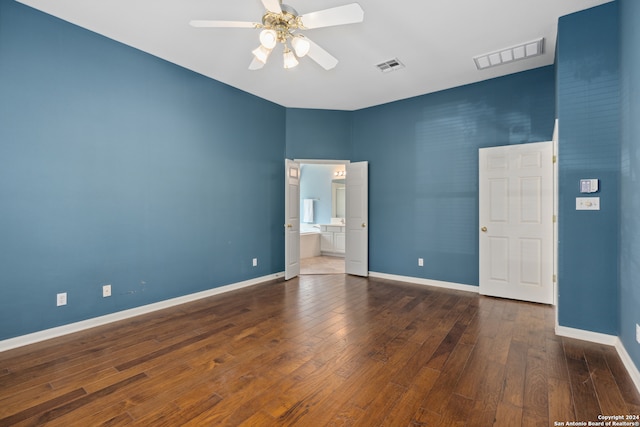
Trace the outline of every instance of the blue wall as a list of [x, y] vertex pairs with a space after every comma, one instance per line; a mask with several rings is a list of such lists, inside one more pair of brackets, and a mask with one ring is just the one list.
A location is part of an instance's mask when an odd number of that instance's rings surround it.
[[[369, 264], [372, 271], [473, 285], [478, 286], [478, 149], [484, 147], [551, 140], [555, 116], [554, 67], [544, 68], [353, 112], [353, 160], [369, 160], [369, 216], [370, 227]], [[417, 257], [424, 257], [425, 267], [417, 267]]]
[[[0, 240], [0, 340], [284, 270], [282, 220], [284, 216], [283, 155], [284, 151], [286, 109], [11, 1], [0, 1]], [[68, 306], [55, 307], [57, 292], [68, 292]], [[114, 296], [103, 300], [100, 287], [110, 282]], [[259, 258], [259, 267], [251, 267], [252, 257]]]
[[351, 155], [351, 113], [345, 111], [298, 109], [287, 109], [286, 116], [286, 157], [290, 159], [309, 159], [348, 160]]
[[[620, 128], [618, 26], [618, 4], [614, 2], [595, 8], [562, 17], [559, 21], [557, 53], [557, 83], [559, 130], [559, 267], [558, 271], [559, 289], [559, 325], [586, 330], [617, 335], [619, 322], [618, 246], [619, 242]], [[595, 196], [600, 197], [601, 211], [575, 211], [575, 198], [579, 196], [579, 182], [580, 178], [598, 178], [601, 190]]]
[[[336, 167], [335, 165], [315, 164], [303, 164], [301, 168], [300, 187], [300, 197], [301, 201], [305, 199], [316, 199], [314, 202], [314, 224], [327, 224], [331, 223], [332, 209], [332, 186], [333, 172]], [[301, 220], [304, 218], [303, 211], [303, 205], [301, 202], [300, 216]]]
[[621, 100], [621, 209], [620, 290], [621, 294], [620, 305], [620, 337], [626, 349], [635, 362], [636, 366], [640, 367], [640, 346], [635, 340], [635, 324], [640, 324], [640, 214], [640, 136], [640, 75], [640, 14], [640, 3], [636, 0], [621, 0], [620, 5], [621, 53]]

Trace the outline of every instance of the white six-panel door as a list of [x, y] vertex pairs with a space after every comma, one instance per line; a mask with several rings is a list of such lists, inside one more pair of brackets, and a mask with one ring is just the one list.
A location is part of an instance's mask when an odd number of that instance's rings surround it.
[[300, 167], [299, 163], [285, 159], [285, 183], [286, 181], [285, 191], [285, 280], [288, 280], [299, 275], [300, 271], [300, 219], [299, 215], [300, 209]]
[[479, 268], [480, 294], [549, 304], [553, 302], [553, 150], [552, 142], [535, 143], [479, 149]]

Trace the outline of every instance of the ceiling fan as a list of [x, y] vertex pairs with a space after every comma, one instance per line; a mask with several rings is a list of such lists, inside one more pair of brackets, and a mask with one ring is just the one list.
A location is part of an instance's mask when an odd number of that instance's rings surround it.
[[364, 11], [358, 3], [354, 3], [300, 15], [296, 10], [286, 4], [282, 4], [282, 0], [261, 0], [266, 10], [262, 18], [262, 23], [241, 21], [201, 20], [190, 20], [190, 26], [202, 28], [247, 28], [262, 29], [259, 37], [260, 45], [252, 51], [254, 57], [249, 66], [249, 70], [259, 70], [266, 64], [269, 56], [278, 43], [283, 44], [283, 59], [284, 69], [292, 68], [298, 65], [298, 59], [307, 56], [328, 71], [337, 65], [338, 60], [307, 37], [296, 32], [300, 30], [306, 30], [362, 22], [364, 17]]

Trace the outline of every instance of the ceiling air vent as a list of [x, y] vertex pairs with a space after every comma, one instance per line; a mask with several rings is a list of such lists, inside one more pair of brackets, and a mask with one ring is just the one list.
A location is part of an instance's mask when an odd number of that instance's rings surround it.
[[405, 67], [397, 58], [393, 58], [395, 59], [392, 59], [376, 65], [376, 66], [381, 72], [385, 73], [400, 69]]
[[544, 38], [540, 38], [535, 40], [525, 43], [489, 53], [477, 56], [473, 58], [477, 69], [479, 70], [509, 63], [516, 61], [533, 57], [543, 54], [544, 42]]

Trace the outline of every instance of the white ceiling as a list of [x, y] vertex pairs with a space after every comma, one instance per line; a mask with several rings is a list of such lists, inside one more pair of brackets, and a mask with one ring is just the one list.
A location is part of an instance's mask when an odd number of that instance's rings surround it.
[[[258, 46], [259, 30], [230, 28], [193, 28], [187, 24], [193, 19], [233, 20], [259, 22], [265, 10], [260, 0], [217, 1], [213, 0], [18, 0], [22, 3], [237, 88], [286, 107], [346, 110], [355, 110], [552, 64], [554, 60], [558, 17], [604, 3], [611, 0], [437, 0], [356, 0], [364, 10], [364, 23], [309, 30], [302, 32], [338, 59], [340, 63], [328, 72], [308, 58], [301, 59], [298, 68], [283, 70], [281, 56], [276, 49], [263, 69], [252, 72], [247, 68], [252, 59], [251, 50]], [[480, 71], [476, 69], [472, 57], [540, 38], [545, 37], [544, 55]], [[354, 0], [284, 0], [301, 14], [347, 4]], [[397, 57], [407, 68], [387, 73], [380, 72], [374, 65]]]

